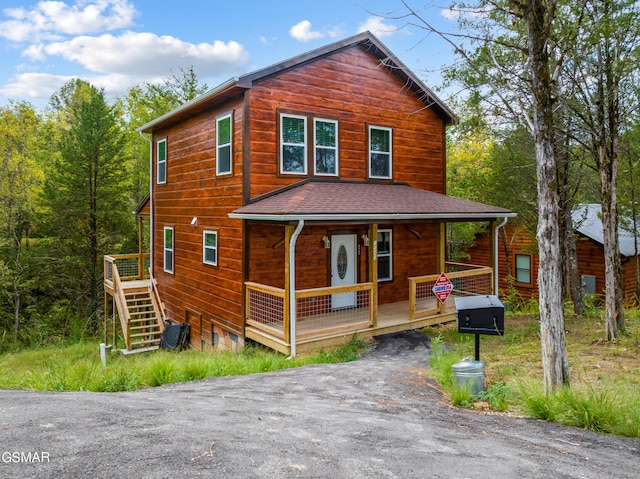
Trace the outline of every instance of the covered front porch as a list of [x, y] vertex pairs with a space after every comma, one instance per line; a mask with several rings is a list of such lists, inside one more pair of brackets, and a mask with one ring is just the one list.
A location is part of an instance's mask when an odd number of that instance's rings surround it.
[[[400, 301], [378, 305], [371, 299], [376, 296], [375, 285], [370, 282], [348, 286], [306, 289], [294, 291], [295, 314], [287, 305], [287, 290], [251, 282], [246, 282], [246, 322], [245, 331], [246, 337], [286, 354], [292, 354], [331, 345], [349, 338], [354, 334], [366, 338], [389, 333], [422, 328], [455, 320], [455, 297], [472, 295], [493, 294], [493, 268], [453, 263], [446, 263], [447, 276], [455, 286], [444, 303], [438, 299], [432, 289], [441, 274], [436, 274], [409, 278], [409, 300]], [[341, 294], [354, 294], [356, 299], [352, 306], [337, 309], [331, 308], [335, 297]]]
[[[357, 335], [368, 337], [455, 321], [455, 296], [496, 294], [494, 272], [496, 255], [495, 240], [498, 221], [515, 215], [507, 210], [417, 189], [404, 184], [388, 184], [336, 181], [304, 181], [299, 184], [251, 202], [228, 216], [244, 220], [245, 269], [243, 314], [245, 336], [289, 355], [338, 343]], [[446, 261], [446, 225], [450, 222], [483, 222], [487, 224], [492, 241], [489, 254], [493, 267], [467, 265]], [[450, 295], [442, 302], [433, 289], [443, 272], [450, 284]]]

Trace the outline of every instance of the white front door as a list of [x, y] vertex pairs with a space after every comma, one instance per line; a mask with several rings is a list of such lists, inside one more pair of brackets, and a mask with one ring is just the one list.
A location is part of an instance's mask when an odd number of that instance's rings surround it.
[[[357, 281], [357, 273], [356, 269], [357, 263], [357, 237], [355, 234], [331, 235], [331, 286], [342, 286], [355, 284]], [[355, 306], [356, 302], [356, 292], [348, 292], [332, 295], [332, 309], [336, 309]]]

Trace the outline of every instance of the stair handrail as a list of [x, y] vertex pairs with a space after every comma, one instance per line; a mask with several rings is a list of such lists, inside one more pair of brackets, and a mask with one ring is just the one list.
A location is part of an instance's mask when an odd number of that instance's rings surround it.
[[116, 262], [112, 262], [112, 277], [114, 292], [114, 297], [119, 316], [127, 350], [130, 349], [130, 316], [123, 287], [120, 278]]
[[161, 332], [165, 329], [166, 314], [165, 310], [164, 305], [161, 300], [159, 295], [157, 286], [157, 282], [155, 278], [152, 273], [151, 268], [149, 268], [149, 277], [150, 281], [149, 288], [151, 300], [154, 309], [157, 322]]

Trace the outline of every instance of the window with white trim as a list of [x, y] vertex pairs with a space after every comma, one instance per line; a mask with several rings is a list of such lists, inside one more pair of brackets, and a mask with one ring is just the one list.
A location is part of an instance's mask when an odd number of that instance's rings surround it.
[[164, 227], [164, 271], [168, 273], [174, 273], [174, 227]]
[[382, 229], [378, 231], [377, 251], [378, 267], [378, 281], [388, 281], [393, 279], [392, 268], [392, 229]]
[[157, 146], [156, 150], [157, 156], [157, 183], [162, 184], [166, 183], [167, 169], [166, 161], [167, 159], [166, 142], [166, 138], [161, 140], [157, 141]]
[[232, 121], [231, 114], [224, 115], [216, 120], [216, 144], [217, 152], [216, 171], [217, 175], [223, 175], [232, 173]]
[[203, 231], [203, 262], [210, 265], [217, 266], [218, 254], [218, 231]]
[[531, 256], [523, 254], [515, 254], [515, 264], [516, 282], [530, 284], [531, 282]]
[[280, 119], [280, 171], [284, 174], [307, 174], [307, 146], [306, 142], [307, 136], [307, 117], [287, 114], [281, 114]]
[[316, 175], [336, 176], [338, 173], [338, 122], [334, 120], [318, 119], [314, 119], [314, 170]]
[[392, 179], [392, 128], [369, 126], [369, 178], [377, 178]]

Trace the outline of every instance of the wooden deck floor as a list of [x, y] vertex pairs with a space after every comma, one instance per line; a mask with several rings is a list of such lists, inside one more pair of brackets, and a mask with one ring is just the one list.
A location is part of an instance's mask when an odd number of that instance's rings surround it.
[[[378, 317], [377, 326], [373, 327], [364, 316], [360, 322], [354, 321], [353, 316], [349, 318], [341, 317], [341, 312], [326, 313], [320, 318], [298, 320], [296, 324], [296, 348], [298, 352], [303, 352], [334, 345], [344, 341], [356, 334], [360, 337], [369, 338], [381, 335], [403, 331], [418, 329], [455, 320], [455, 310], [448, 305], [445, 314], [436, 314], [411, 321], [409, 319], [409, 301], [395, 302], [378, 306]], [[290, 346], [272, 336], [248, 326], [246, 330], [247, 337], [255, 340], [286, 354], [290, 354]], [[437, 301], [434, 297], [433, 304], [422, 305], [423, 309], [437, 308]], [[320, 325], [325, 324], [325, 331]]]

